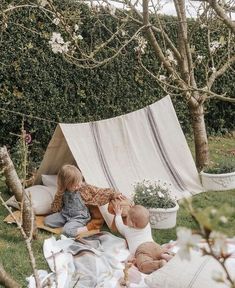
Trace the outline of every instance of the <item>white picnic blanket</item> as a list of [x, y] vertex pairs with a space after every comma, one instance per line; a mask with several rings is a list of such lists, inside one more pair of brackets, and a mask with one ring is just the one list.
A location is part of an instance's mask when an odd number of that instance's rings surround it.
[[[50, 273], [44, 270], [38, 270], [42, 287], [59, 288], [120, 288], [120, 281], [123, 277], [124, 264], [130, 253], [126, 246], [126, 240], [115, 236], [108, 232], [102, 232], [97, 235], [84, 239], [84, 241], [78, 242], [64, 236], [63, 235], [59, 241], [52, 237], [44, 241], [43, 249], [44, 255], [52, 272]], [[129, 284], [128, 288], [176, 288], [184, 288], [188, 287], [195, 288], [199, 288], [216, 287], [221, 288], [228, 287], [224, 284], [218, 283], [211, 278], [214, 271], [220, 272], [222, 267], [211, 257], [207, 259], [208, 256], [202, 256], [200, 252], [194, 250], [190, 261], [183, 261], [179, 258], [178, 254], [163, 267], [149, 275], [142, 274], [133, 266], [129, 270], [128, 276]], [[226, 261], [226, 265], [232, 277], [235, 277], [235, 239], [227, 239], [228, 251], [232, 256]], [[28, 288], [36, 288], [33, 276], [27, 277], [28, 283]], [[174, 240], [171, 245], [173, 252], [177, 252], [179, 248]], [[201, 247], [206, 247], [205, 242], [201, 241]]]
[[[43, 270], [39, 270], [40, 279], [42, 284], [45, 285], [50, 280], [50, 287], [65, 288], [79, 287], [80, 288], [115, 288], [121, 287], [119, 284], [119, 279], [123, 277], [124, 263], [130, 253], [126, 245], [126, 241], [123, 239], [115, 236], [108, 232], [100, 232], [97, 236], [89, 237], [89, 247], [85, 239], [84, 244], [73, 240], [62, 235], [60, 240], [56, 240], [54, 236], [44, 241], [43, 249], [44, 255], [52, 272], [49, 274]], [[144, 282], [144, 275], [136, 269], [132, 273], [134, 282], [128, 287], [135, 288], [143, 288], [147, 287]], [[28, 279], [28, 288], [36, 288], [34, 279], [31, 275]]]

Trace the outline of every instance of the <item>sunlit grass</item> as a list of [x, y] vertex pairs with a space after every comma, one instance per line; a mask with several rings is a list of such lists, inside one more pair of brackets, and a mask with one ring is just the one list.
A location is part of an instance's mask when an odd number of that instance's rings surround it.
[[[3, 222], [3, 219], [9, 214], [1, 204], [0, 209], [0, 259], [5, 268], [23, 287], [27, 287], [25, 278], [31, 275], [32, 271], [30, 266], [27, 252], [25, 246], [25, 244], [18, 230], [15, 225], [10, 225]], [[217, 208], [221, 207], [223, 204], [228, 203], [235, 208], [235, 190], [229, 190], [231, 191], [213, 192], [208, 192], [199, 194], [193, 197], [193, 201], [194, 207], [199, 208], [210, 206]], [[235, 150], [234, 138], [223, 138], [217, 137], [215, 138], [210, 138], [211, 161], [218, 162], [223, 158], [230, 157], [235, 157], [235, 155], [231, 153]], [[35, 255], [38, 269], [44, 269], [49, 270], [46, 261], [44, 260], [42, 248], [43, 246], [43, 241], [47, 238], [51, 236], [51, 234], [43, 231], [39, 231], [38, 238], [37, 240], [33, 242], [33, 248]], [[163, 230], [153, 230], [153, 234], [155, 241], [161, 244], [176, 239], [176, 228]], [[196, 225], [193, 219], [181, 205], [177, 217], [177, 227], [182, 226], [190, 228], [196, 228]], [[228, 237], [235, 237], [235, 219], [232, 217], [226, 225], [226, 233]], [[5, 188], [4, 183], [0, 181], [0, 190], [4, 199], [6, 199], [10, 197]], [[190, 140], [189, 144], [192, 148], [192, 143]]]

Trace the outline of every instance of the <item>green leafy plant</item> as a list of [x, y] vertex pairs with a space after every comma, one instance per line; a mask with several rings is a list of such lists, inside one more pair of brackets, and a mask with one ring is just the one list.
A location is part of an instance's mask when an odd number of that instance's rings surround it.
[[139, 182], [135, 184], [134, 189], [134, 200], [135, 204], [144, 206], [147, 208], [171, 208], [175, 206], [176, 204], [176, 200], [172, 197], [170, 192], [171, 190], [171, 185], [165, 182], [157, 181], [144, 180], [141, 182]]
[[218, 164], [212, 166], [208, 166], [204, 171], [206, 173], [219, 174], [235, 172], [235, 158], [229, 158], [225, 159], [219, 163], [216, 163]]

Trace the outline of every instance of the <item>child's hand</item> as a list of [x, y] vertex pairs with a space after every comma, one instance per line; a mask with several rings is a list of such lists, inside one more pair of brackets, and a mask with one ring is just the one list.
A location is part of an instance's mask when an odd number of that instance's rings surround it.
[[119, 203], [115, 203], [113, 206], [114, 211], [116, 215], [121, 215], [122, 214], [122, 210], [123, 210], [120, 205]]
[[114, 200], [118, 199], [119, 200], [123, 200], [127, 199], [127, 197], [121, 193], [119, 192], [115, 192], [112, 198]]

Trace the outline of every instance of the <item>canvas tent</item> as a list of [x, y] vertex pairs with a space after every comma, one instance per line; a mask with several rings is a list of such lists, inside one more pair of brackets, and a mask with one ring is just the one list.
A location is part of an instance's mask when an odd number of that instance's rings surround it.
[[173, 106], [170, 97], [166, 97], [157, 102], [142, 109], [120, 116], [95, 122], [71, 124], [58, 124], [53, 136], [48, 146], [36, 178], [36, 184], [40, 183], [42, 174], [56, 174], [63, 164], [75, 164], [79, 167], [83, 174], [87, 183], [95, 185], [99, 187], [112, 187], [120, 191], [126, 195], [131, 196], [133, 192], [133, 184], [144, 179], [155, 180], [162, 180], [172, 184], [172, 192], [177, 199], [187, 196], [196, 194], [203, 191], [195, 164], [183, 133], [180, 126]]

